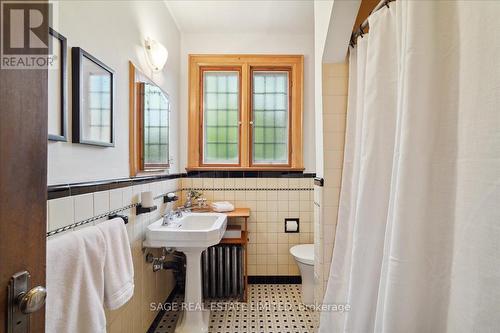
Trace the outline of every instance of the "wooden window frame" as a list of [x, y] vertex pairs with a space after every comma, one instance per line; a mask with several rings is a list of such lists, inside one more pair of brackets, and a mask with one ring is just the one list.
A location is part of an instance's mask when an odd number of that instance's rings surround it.
[[[202, 170], [264, 170], [287, 171], [303, 171], [303, 55], [189, 55], [189, 79], [188, 142], [188, 165], [185, 169], [189, 171]], [[203, 140], [202, 97], [203, 93], [202, 86], [203, 72], [204, 68], [237, 68], [241, 69], [240, 90], [240, 97], [239, 165], [223, 164], [204, 164], [202, 158]], [[252, 81], [252, 71], [258, 70], [277, 71], [284, 71], [285, 69], [289, 71], [289, 155], [288, 164], [272, 164], [252, 163], [252, 130], [250, 122], [252, 115], [252, 93], [251, 89]]]
[[272, 167], [283, 168], [291, 168], [292, 164], [292, 142], [293, 132], [292, 127], [293, 125], [292, 120], [293, 116], [292, 103], [293, 86], [292, 77], [292, 68], [288, 66], [284, 67], [276, 66], [272, 67], [264, 66], [250, 66], [250, 88], [249, 109], [251, 126], [254, 121], [253, 98], [253, 76], [254, 72], [288, 72], [288, 159], [288, 163], [284, 164], [274, 163], [276, 164], [254, 163], [253, 158], [253, 129], [250, 125], [249, 156], [250, 167], [258, 167], [268, 168]]
[[[149, 83], [158, 86], [129, 60], [129, 159], [130, 177], [145, 175], [160, 174], [167, 172], [170, 167], [170, 163], [160, 164], [150, 164], [144, 165], [143, 138], [144, 140], [143, 119], [141, 109], [144, 91], [143, 92], [141, 83]], [[170, 136], [171, 124], [169, 118], [169, 146], [170, 144]], [[169, 151], [170, 154], [170, 146]]]
[[[241, 118], [242, 112], [242, 100], [241, 96], [242, 78], [242, 74], [241, 67], [229, 66], [200, 66], [200, 81], [199, 96], [200, 100], [199, 115], [200, 119], [199, 150], [199, 165], [202, 167], [241, 167], [242, 144], [241, 139], [241, 134], [242, 122]], [[205, 72], [215, 72], [213, 71], [224, 72], [238, 72], [238, 163], [204, 163], [203, 152], [204, 154], [204, 112], [203, 108], [204, 104], [204, 81], [203, 76]]]

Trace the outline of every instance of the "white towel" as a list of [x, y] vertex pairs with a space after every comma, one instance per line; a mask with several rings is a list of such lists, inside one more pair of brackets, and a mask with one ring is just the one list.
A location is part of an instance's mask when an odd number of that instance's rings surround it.
[[230, 203], [226, 201], [221, 201], [223, 202], [213, 202], [212, 205], [212, 209], [217, 212], [229, 212], [234, 210], [234, 206]]
[[46, 279], [47, 293], [46, 316], [46, 333], [70, 332], [80, 333], [100, 333], [106, 331], [106, 319], [103, 306], [104, 284], [104, 253], [106, 246], [102, 233], [95, 227], [90, 226], [74, 232], [68, 232], [60, 236], [55, 236], [47, 241], [47, 268]]
[[125, 304], [132, 296], [134, 292], [134, 270], [130, 245], [126, 227], [121, 218], [116, 218], [96, 225], [103, 234], [106, 244], [106, 249], [104, 271], [104, 306], [111, 310], [117, 309]]

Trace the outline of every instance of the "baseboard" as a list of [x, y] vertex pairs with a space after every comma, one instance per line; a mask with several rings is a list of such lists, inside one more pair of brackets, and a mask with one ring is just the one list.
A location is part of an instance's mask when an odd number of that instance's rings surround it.
[[301, 276], [248, 276], [248, 283], [251, 284], [300, 284], [302, 283]]
[[[160, 324], [161, 320], [166, 312], [166, 311], [167, 310], [164, 309], [160, 310], [155, 318], [147, 331], [147, 333], [154, 333], [159, 324]], [[164, 304], [172, 303], [178, 291], [178, 287], [176, 284], [165, 301]]]

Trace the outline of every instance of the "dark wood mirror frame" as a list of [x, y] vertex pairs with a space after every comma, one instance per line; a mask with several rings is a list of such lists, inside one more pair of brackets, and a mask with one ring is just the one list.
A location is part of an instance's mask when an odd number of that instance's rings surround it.
[[67, 76], [67, 39], [62, 35], [50, 27], [49, 28], [49, 33], [53, 38], [50, 39], [52, 43], [53, 39], [54, 39], [60, 43], [60, 54], [59, 65], [61, 86], [58, 98], [60, 99], [60, 107], [61, 105], [60, 114], [61, 119], [60, 124], [60, 134], [48, 134], [48, 140], [53, 141], [58, 141], [67, 142]]
[[[114, 70], [109, 67], [89, 53], [78, 47], [73, 47], [72, 50], [72, 139], [73, 143], [77, 143], [100, 146], [107, 147], [115, 147], [114, 138], [114, 117], [113, 113], [114, 109]], [[82, 137], [83, 120], [82, 117], [82, 95], [83, 81], [82, 68], [84, 59], [92, 62], [110, 74], [110, 91], [111, 95], [110, 104], [110, 142], [88, 140]]]

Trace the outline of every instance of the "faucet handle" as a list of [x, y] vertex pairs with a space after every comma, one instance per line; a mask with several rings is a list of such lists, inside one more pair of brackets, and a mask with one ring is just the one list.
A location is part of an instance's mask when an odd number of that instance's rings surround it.
[[174, 211], [174, 215], [178, 218], [182, 217], [183, 213], [183, 208], [185, 207], [181, 206], [179, 207]]

